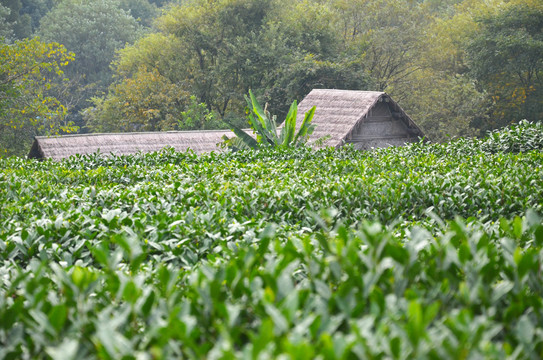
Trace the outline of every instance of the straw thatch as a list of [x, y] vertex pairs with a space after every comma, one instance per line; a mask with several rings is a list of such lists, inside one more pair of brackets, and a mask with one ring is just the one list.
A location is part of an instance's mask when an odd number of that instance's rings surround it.
[[[365, 149], [390, 146], [399, 146], [415, 141], [424, 136], [422, 132], [406, 113], [384, 92], [315, 89], [299, 104], [297, 124], [301, 124], [304, 114], [313, 106], [317, 107], [313, 122], [316, 126], [315, 132], [309, 138], [310, 142], [326, 136], [330, 137], [321, 145], [338, 147], [351, 142], [357, 149]], [[218, 130], [216, 131], [183, 131], [140, 133], [123, 133], [72, 135], [56, 137], [36, 137], [28, 157], [33, 158], [44, 158], [61, 159], [77, 154], [89, 154], [99, 151], [104, 154], [131, 154], [139, 152], [153, 152], [169, 146], [178, 151], [184, 151], [191, 149], [198, 154], [223, 150], [217, 146], [225, 135], [230, 138], [235, 136], [230, 130]]]
[[330, 137], [322, 145], [338, 147], [348, 143], [353, 143], [356, 148], [363, 149], [391, 146], [401, 146], [408, 142], [417, 141], [424, 136], [423, 132], [390, 96], [383, 92], [318, 89], [313, 89], [299, 105], [298, 110], [298, 125], [303, 119], [304, 113], [313, 106], [317, 106], [313, 122], [317, 127], [309, 139], [310, 142], [328, 136]]
[[160, 150], [165, 147], [172, 147], [178, 151], [185, 151], [191, 149], [198, 154], [215, 151], [221, 151], [217, 144], [222, 142], [223, 134], [232, 137], [233, 133], [229, 130], [219, 130], [215, 131], [183, 131], [161, 132], [127, 133], [93, 134], [71, 135], [55, 137], [47, 137], [39, 136], [35, 138], [28, 158], [44, 158], [61, 159], [77, 154], [89, 154], [99, 151], [104, 154], [133, 154], [139, 152], [151, 152]]

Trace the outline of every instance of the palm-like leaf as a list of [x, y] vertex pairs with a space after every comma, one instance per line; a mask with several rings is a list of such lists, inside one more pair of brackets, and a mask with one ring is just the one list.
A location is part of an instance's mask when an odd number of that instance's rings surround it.
[[309, 111], [305, 113], [304, 120], [303, 120], [299, 130], [294, 139], [293, 143], [296, 145], [298, 141], [305, 138], [313, 133], [315, 127], [316, 126], [311, 124], [316, 108], [314, 105]]
[[285, 120], [284, 126], [282, 129], [282, 140], [281, 147], [288, 147], [294, 139], [296, 125], [297, 109], [297, 104], [295, 100], [291, 106]]
[[256, 149], [258, 146], [258, 142], [252, 137], [243, 130], [235, 126], [231, 125], [231, 128], [235, 135], [242, 140], [245, 144], [251, 148]]
[[[253, 112], [249, 114], [250, 121], [253, 128], [266, 142], [275, 147], [277, 143], [277, 135], [275, 129], [275, 124], [272, 124], [271, 120], [264, 110], [262, 109], [253, 93], [249, 89], [249, 97], [245, 97], [249, 108]], [[256, 115], [256, 118], [252, 115]]]

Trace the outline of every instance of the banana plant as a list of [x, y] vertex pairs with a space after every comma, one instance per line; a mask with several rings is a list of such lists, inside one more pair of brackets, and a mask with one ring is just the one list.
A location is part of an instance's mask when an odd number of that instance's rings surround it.
[[316, 109], [315, 105], [306, 113], [298, 131], [296, 133], [297, 104], [296, 99], [291, 105], [283, 125], [280, 129], [279, 136], [276, 121], [276, 115], [271, 116], [269, 112], [261, 107], [251, 90], [249, 90], [249, 96], [245, 97], [247, 102], [249, 111], [248, 116], [249, 123], [251, 127], [256, 134], [256, 139], [243, 130], [235, 126], [231, 125], [231, 129], [237, 137], [233, 139], [225, 139], [228, 147], [237, 148], [251, 148], [255, 149], [262, 146], [266, 147], [281, 148], [299, 147], [305, 144], [308, 138], [314, 131], [315, 125], [311, 124]]

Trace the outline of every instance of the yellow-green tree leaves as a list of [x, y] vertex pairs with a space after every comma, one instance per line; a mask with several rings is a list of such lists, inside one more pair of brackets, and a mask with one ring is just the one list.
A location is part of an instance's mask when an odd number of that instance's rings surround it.
[[75, 130], [63, 121], [66, 108], [55, 98], [48, 95], [53, 79], [63, 76], [63, 67], [73, 60], [73, 54], [69, 52], [61, 45], [54, 43], [45, 43], [36, 38], [17, 41], [12, 44], [0, 43], [0, 156], [7, 156], [21, 153], [27, 149], [32, 136], [42, 134], [55, 134], [63, 131], [68, 132]]
[[110, 96], [104, 99], [97, 97], [92, 100], [99, 111], [92, 108], [87, 109], [84, 113], [88, 128], [96, 132], [159, 131], [174, 130], [184, 104], [188, 102], [189, 94], [179, 86], [173, 83], [163, 76], [155, 69], [148, 69], [142, 66], [133, 76], [120, 83], [113, 86]]

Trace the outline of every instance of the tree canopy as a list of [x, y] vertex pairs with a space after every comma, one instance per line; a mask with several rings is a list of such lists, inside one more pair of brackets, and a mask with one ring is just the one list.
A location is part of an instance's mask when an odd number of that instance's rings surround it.
[[[303, 97], [315, 86], [359, 88], [366, 86], [369, 81], [359, 62], [345, 59], [337, 55], [342, 45], [336, 41], [332, 10], [328, 5], [309, 2], [294, 3], [275, 0], [221, 0], [216, 2], [194, 1], [172, 8], [157, 20], [158, 33], [149, 34], [134, 44], [122, 50], [115, 64], [120, 83], [111, 87], [108, 96], [102, 100], [95, 101], [94, 114], [101, 114], [122, 96], [121, 89], [152, 67], [157, 70], [164, 82], [179, 86], [189, 94], [196, 96], [198, 102], [205, 104], [223, 119], [242, 125], [244, 120], [235, 120], [244, 117], [244, 95], [250, 88], [267, 100], [283, 115], [288, 111], [290, 99]], [[180, 97], [173, 101], [180, 105], [179, 113], [187, 104], [187, 95], [179, 93]], [[160, 111], [163, 122], [171, 113]], [[147, 109], [158, 114], [157, 108]]]
[[525, 119], [536, 121], [543, 118], [543, 4], [532, 6], [526, 3], [514, 3], [509, 6], [505, 7], [495, 14], [491, 14], [477, 19], [480, 29], [468, 44], [467, 51], [467, 61], [473, 76], [492, 97], [495, 104], [490, 124], [485, 124], [487, 129], [506, 125], [519, 119]]
[[78, 77], [84, 77], [83, 84], [98, 82], [108, 84], [111, 77], [109, 66], [115, 55], [115, 51], [136, 40], [138, 33], [137, 23], [130, 13], [122, 10], [116, 2], [110, 1], [93, 0], [85, 2], [67, 0], [62, 2], [41, 19], [39, 34], [46, 41], [55, 41], [62, 44], [68, 49], [76, 54], [76, 58], [66, 69], [67, 76], [71, 78]]
[[17, 154], [27, 151], [32, 136], [37, 135], [55, 134], [61, 132], [69, 132], [77, 130], [62, 121], [67, 109], [54, 97], [46, 95], [53, 85], [53, 79], [63, 76], [63, 68], [73, 60], [73, 53], [68, 52], [65, 47], [57, 43], [45, 43], [35, 38], [16, 41], [12, 44], [0, 43], [0, 152], [2, 156]]
[[113, 73], [110, 68], [110, 64], [114, 59], [116, 51], [133, 42], [139, 37], [141, 27], [128, 11], [121, 8], [121, 4], [116, 1], [89, 0], [84, 2], [71, 0], [66, 0], [61, 2], [42, 18], [38, 32], [44, 40], [59, 42], [75, 54], [75, 59], [65, 70], [65, 74], [71, 81], [63, 85], [55, 95], [68, 107], [70, 120], [76, 121], [81, 127], [85, 126], [78, 113], [88, 105], [87, 101], [91, 97], [106, 90], [111, 83]]

